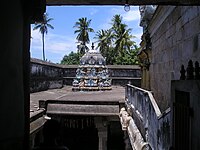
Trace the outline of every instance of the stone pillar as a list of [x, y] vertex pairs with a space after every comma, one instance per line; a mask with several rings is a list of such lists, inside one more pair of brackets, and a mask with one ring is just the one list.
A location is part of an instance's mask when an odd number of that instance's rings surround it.
[[98, 131], [99, 143], [99, 150], [107, 150], [107, 120], [106, 120], [102, 117], [96, 117], [95, 120], [95, 124]]
[[145, 88], [146, 86], [146, 71], [144, 65], [142, 68], [142, 86], [140, 87]]
[[103, 128], [99, 129], [98, 130], [99, 144], [99, 150], [107, 150], [107, 128], [101, 129]]
[[141, 65], [141, 88], [143, 88], [144, 84], [144, 80], [143, 67]]
[[149, 70], [146, 70], [146, 75], [147, 73], [146, 78], [147, 78], [146, 81], [146, 88], [147, 90], [151, 90], [150, 87], [150, 75]]

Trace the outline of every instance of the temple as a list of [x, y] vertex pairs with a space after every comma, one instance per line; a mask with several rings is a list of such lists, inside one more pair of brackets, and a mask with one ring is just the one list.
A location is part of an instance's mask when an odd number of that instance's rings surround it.
[[84, 91], [97, 90], [110, 90], [112, 89], [111, 84], [111, 79], [109, 78], [109, 74], [108, 69], [106, 65], [106, 61], [104, 57], [101, 54], [101, 53], [94, 49], [94, 43], [92, 43], [92, 49], [91, 49], [82, 56], [80, 60], [80, 65], [79, 65], [77, 70], [76, 71], [76, 77], [73, 81], [72, 86], [73, 84], [72, 90], [75, 91], [86, 90]]
[[[1, 94], [0, 117], [1, 121], [0, 128], [0, 150], [31, 150], [41, 143], [45, 137], [43, 135], [44, 127], [50, 118], [59, 121], [64, 132], [58, 132], [60, 135], [57, 141], [62, 143], [71, 149], [102, 150], [140, 150], [144, 149], [163, 150], [199, 150], [200, 146], [200, 131], [199, 127], [200, 121], [200, 105], [199, 101], [200, 93], [199, 67], [200, 53], [200, 0], [153, 0], [129, 1], [129, 5], [158, 5], [151, 19], [146, 20], [143, 25], [144, 32], [141, 38], [141, 50], [138, 56], [142, 59], [141, 70], [141, 87], [136, 87], [135, 84], [126, 84], [125, 90], [121, 85], [120, 89], [115, 87], [115, 82], [132, 80], [133, 83], [137, 76], [138, 68], [108, 66], [110, 74], [112, 78], [112, 90], [100, 92], [99, 91], [89, 92], [73, 92], [65, 86], [65, 89], [61, 88], [69, 81], [73, 69], [70, 65], [64, 66], [44, 61], [38, 61], [30, 59], [31, 29], [31, 25], [35, 22], [42, 21], [42, 16], [46, 9], [46, 5], [53, 6], [70, 5], [123, 5], [125, 1], [106, 0], [108, 1], [86, 0], [33, 0], [29, 1], [22, 0], [2, 1], [1, 4], [7, 10], [12, 10], [13, 13], [1, 13], [1, 18], [5, 25], [2, 26], [1, 35], [4, 37], [1, 46], [4, 51], [0, 57], [1, 66], [6, 66], [1, 73]], [[71, 13], [69, 9], [66, 13]], [[73, 74], [73, 79], [77, 75]], [[70, 85], [73, 83], [70, 79]], [[145, 23], [149, 23], [146, 27]]]

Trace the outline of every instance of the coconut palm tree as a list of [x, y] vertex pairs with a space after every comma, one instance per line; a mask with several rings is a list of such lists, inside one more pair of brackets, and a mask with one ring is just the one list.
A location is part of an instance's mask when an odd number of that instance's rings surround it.
[[131, 39], [135, 37], [130, 34], [131, 30], [131, 29], [126, 27], [129, 27], [126, 24], [122, 23], [122, 17], [119, 15], [115, 15], [112, 20], [112, 27], [111, 29], [113, 33], [115, 46], [115, 54], [118, 55], [122, 55], [126, 52], [124, 51], [129, 51], [131, 47], [134, 43]]
[[112, 28], [111, 29], [115, 32], [119, 27], [122, 23], [122, 16], [118, 14], [114, 15], [111, 21]]
[[95, 35], [94, 39], [97, 39], [96, 43], [97, 41], [98, 43], [97, 48], [99, 48], [99, 50], [104, 57], [108, 57], [108, 53], [110, 46], [112, 46], [113, 35], [111, 31], [112, 30], [107, 29], [109, 30], [102, 30], [104, 29], [97, 31]]
[[52, 19], [53, 21], [53, 18], [49, 18], [48, 15], [48, 13], [44, 13], [43, 17], [43, 21], [41, 22], [37, 22], [35, 23], [35, 27], [32, 29], [35, 30], [39, 29], [40, 33], [42, 34], [42, 38], [43, 50], [43, 59], [45, 62], [45, 58], [44, 45], [45, 41], [44, 43], [44, 38], [45, 36], [44, 35], [48, 33], [48, 28], [54, 29], [54, 27], [50, 24], [49, 23]]
[[79, 18], [79, 19], [75, 24], [73, 27], [78, 29], [74, 31], [74, 34], [78, 33], [77, 37], [76, 38], [80, 44], [78, 47], [80, 52], [84, 53], [88, 48], [85, 44], [90, 42], [89, 36], [89, 32], [94, 32], [94, 30], [93, 29], [89, 27], [91, 22], [91, 19], [87, 20], [87, 18], [85, 17], [81, 17], [83, 18]]
[[125, 51], [129, 51], [131, 48], [131, 46], [135, 43], [131, 40], [132, 38], [135, 37], [130, 34], [131, 30], [130, 28], [128, 29], [125, 28], [128, 27], [124, 24], [121, 24], [116, 32], [115, 37], [116, 41], [115, 42], [116, 47], [121, 54], [125, 52]]

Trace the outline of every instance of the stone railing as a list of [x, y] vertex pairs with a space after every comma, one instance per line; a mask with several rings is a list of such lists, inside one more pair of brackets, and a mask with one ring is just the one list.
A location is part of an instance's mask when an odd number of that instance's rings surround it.
[[169, 149], [170, 145], [170, 124], [171, 120], [170, 113], [170, 109], [169, 109], [162, 113], [161, 112], [151, 92], [128, 84], [126, 87], [125, 98], [126, 108], [128, 113], [132, 118], [145, 142], [147, 142], [150, 147], [155, 150], [165, 149]]

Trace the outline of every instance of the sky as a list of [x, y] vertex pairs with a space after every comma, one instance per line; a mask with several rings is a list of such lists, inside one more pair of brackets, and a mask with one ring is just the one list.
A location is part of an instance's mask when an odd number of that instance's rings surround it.
[[[48, 32], [45, 36], [45, 56], [48, 61], [55, 63], [60, 63], [64, 56], [69, 54], [72, 51], [77, 52], [77, 42], [76, 37], [78, 35], [73, 33], [77, 29], [73, 27], [78, 20], [78, 19], [86, 16], [88, 20], [91, 19], [90, 27], [94, 29], [94, 33], [89, 33], [90, 42], [87, 46], [90, 48], [92, 42], [96, 41], [94, 38], [95, 34], [99, 30], [104, 29], [108, 29], [111, 27], [110, 23], [114, 15], [119, 14], [122, 16], [122, 21], [128, 25], [132, 30], [131, 34], [135, 36], [134, 40], [138, 46], [141, 40], [142, 31], [142, 27], [139, 26], [140, 16], [139, 10], [138, 6], [131, 6], [130, 11], [126, 12], [123, 6], [46, 6], [46, 13], [48, 13], [49, 18], [54, 18], [50, 23], [55, 29], [48, 28]], [[42, 59], [42, 38], [41, 33], [37, 30], [33, 30], [34, 24], [31, 24], [31, 44], [30, 48], [31, 58]]]

